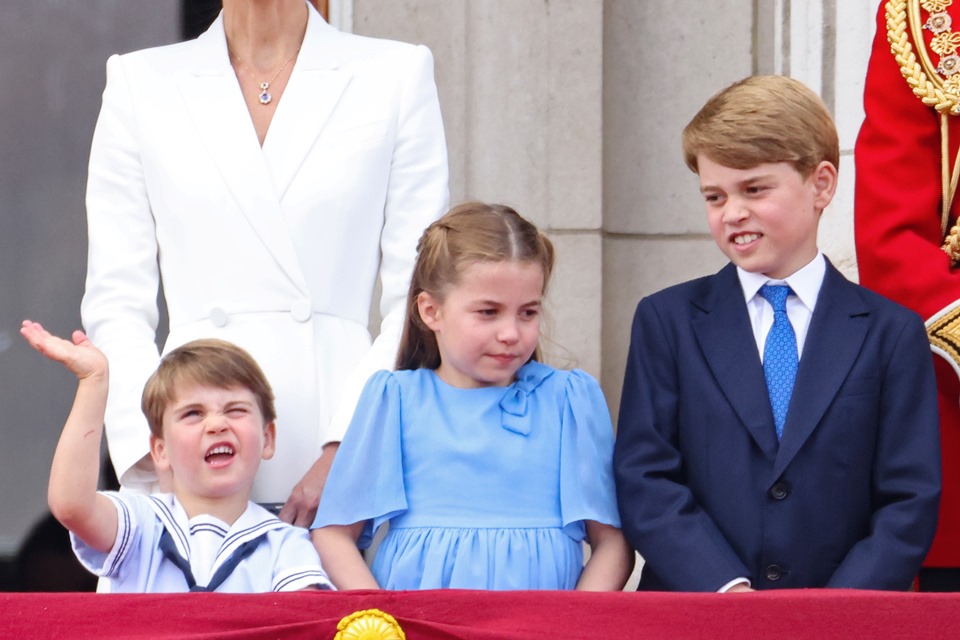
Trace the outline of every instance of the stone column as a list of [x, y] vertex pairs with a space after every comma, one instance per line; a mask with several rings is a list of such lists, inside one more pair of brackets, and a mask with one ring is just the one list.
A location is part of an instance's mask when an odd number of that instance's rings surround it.
[[452, 203], [477, 199], [511, 205], [547, 232], [557, 246], [558, 263], [549, 294], [546, 346], [550, 361], [559, 366], [578, 366], [599, 377], [603, 307], [601, 302], [603, 181], [602, 156], [604, 6], [600, 0], [515, 1], [425, 0], [389, 4], [374, 0], [352, 0], [353, 30], [357, 33], [427, 44], [433, 51], [450, 156]]

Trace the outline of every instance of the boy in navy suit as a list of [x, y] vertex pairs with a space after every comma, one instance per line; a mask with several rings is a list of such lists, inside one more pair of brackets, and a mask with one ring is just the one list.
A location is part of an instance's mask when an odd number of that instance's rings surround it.
[[755, 589], [829, 587], [903, 590], [909, 587], [930, 545], [936, 525], [940, 485], [937, 401], [931, 358], [922, 321], [915, 314], [843, 278], [817, 248], [817, 223], [836, 191], [839, 150], [837, 131], [820, 98], [799, 82], [780, 76], [757, 76], [737, 82], [710, 99], [683, 132], [685, 162], [699, 177], [712, 237], [731, 262], [718, 273], [669, 288], [641, 300], [635, 314], [620, 412], [614, 464], [624, 533], [645, 560], [639, 589], [689, 591], [742, 591]]

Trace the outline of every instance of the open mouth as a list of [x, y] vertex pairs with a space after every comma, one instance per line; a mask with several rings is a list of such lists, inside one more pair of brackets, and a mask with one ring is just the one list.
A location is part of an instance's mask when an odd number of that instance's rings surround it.
[[207, 451], [204, 457], [205, 462], [212, 464], [223, 463], [229, 461], [235, 455], [235, 451], [233, 447], [229, 445], [221, 444], [213, 447]]

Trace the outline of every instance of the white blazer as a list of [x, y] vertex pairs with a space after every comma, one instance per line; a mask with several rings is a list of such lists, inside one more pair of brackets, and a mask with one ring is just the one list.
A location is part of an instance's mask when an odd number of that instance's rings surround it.
[[[87, 194], [89, 245], [87, 281], [81, 312], [88, 335], [110, 358], [111, 382], [106, 424], [110, 454], [123, 486], [148, 491], [156, 479], [148, 459], [148, 430], [139, 406], [143, 384], [159, 362], [154, 336], [158, 321], [157, 291], [161, 281], [171, 323], [164, 352], [197, 337], [222, 337], [248, 350], [262, 366], [277, 395], [277, 455], [262, 466], [251, 499], [281, 503], [318, 456], [323, 443], [341, 439], [365, 380], [377, 369], [392, 368], [404, 312], [404, 301], [421, 231], [448, 206], [446, 149], [430, 51], [424, 47], [340, 33], [328, 25], [311, 6], [304, 42], [261, 149], [229, 57], [221, 17], [197, 40], [109, 58], [102, 108], [92, 143]], [[373, 346], [366, 326], [377, 276], [382, 280], [381, 332]]]

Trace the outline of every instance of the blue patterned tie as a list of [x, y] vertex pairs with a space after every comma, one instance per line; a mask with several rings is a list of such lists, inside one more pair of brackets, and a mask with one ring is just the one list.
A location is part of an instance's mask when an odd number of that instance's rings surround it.
[[774, 320], [766, 339], [764, 347], [763, 367], [774, 417], [777, 437], [781, 439], [798, 367], [798, 356], [796, 336], [786, 311], [786, 300], [791, 291], [788, 285], [774, 285], [764, 284], [758, 292], [772, 305], [774, 312]]

